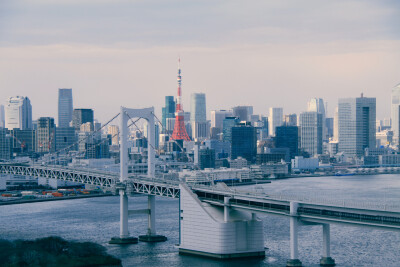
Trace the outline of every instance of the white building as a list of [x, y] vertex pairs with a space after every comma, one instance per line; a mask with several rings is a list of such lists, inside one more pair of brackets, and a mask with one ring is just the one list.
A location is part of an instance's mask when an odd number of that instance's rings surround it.
[[278, 108], [270, 107], [269, 110], [269, 115], [268, 119], [269, 127], [269, 135], [271, 136], [275, 136], [276, 127], [281, 126], [283, 123], [283, 108]]
[[231, 110], [212, 110], [211, 113], [211, 127], [219, 128], [221, 131], [222, 133], [223, 125], [223, 121], [226, 117], [230, 117], [233, 116], [233, 111]]
[[319, 165], [319, 161], [318, 158], [305, 158], [301, 156], [296, 156], [295, 158], [291, 160], [292, 168], [293, 171], [312, 171], [318, 169]]
[[8, 98], [5, 109], [5, 128], [11, 129], [18, 128], [22, 130], [31, 129], [32, 127], [32, 107], [30, 101], [28, 97], [17, 96]]

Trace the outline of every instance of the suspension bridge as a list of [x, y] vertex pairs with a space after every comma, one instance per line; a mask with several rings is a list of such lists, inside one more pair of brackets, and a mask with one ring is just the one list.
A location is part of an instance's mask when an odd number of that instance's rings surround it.
[[[288, 217], [290, 225], [290, 258], [287, 262], [287, 266], [302, 266], [301, 262], [298, 258], [298, 228], [313, 225], [321, 225], [323, 238], [320, 265], [325, 266], [334, 266], [335, 262], [330, 254], [330, 224], [337, 224], [376, 228], [394, 231], [400, 231], [400, 207], [395, 205], [365, 205], [365, 203], [342, 203], [322, 201], [293, 196], [275, 195], [263, 193], [239, 191], [223, 185], [217, 186], [189, 185], [182, 182], [157, 178], [155, 174], [155, 121], [154, 108], [132, 109], [121, 107], [120, 115], [120, 172], [116, 173], [86, 168], [78, 168], [56, 165], [60, 156], [66, 157], [71, 155], [62, 155], [57, 151], [56, 157], [48, 156], [48, 161], [37, 164], [0, 163], [0, 173], [62, 180], [97, 186], [120, 195], [120, 235], [111, 239], [110, 244], [127, 244], [141, 242], [163, 242], [167, 238], [156, 233], [155, 196], [179, 198], [180, 220], [180, 239], [179, 252], [183, 254], [193, 254], [219, 258], [252, 257], [264, 257], [265, 253], [262, 221], [258, 218], [256, 214], [268, 214]], [[147, 122], [148, 132], [148, 175], [136, 175], [128, 174], [128, 127], [135, 123], [131, 118], [144, 118]], [[148, 232], [136, 238], [129, 235], [128, 226], [129, 214], [148, 214]], [[133, 194], [144, 194], [148, 196], [148, 208], [140, 210], [128, 210], [128, 198]]]

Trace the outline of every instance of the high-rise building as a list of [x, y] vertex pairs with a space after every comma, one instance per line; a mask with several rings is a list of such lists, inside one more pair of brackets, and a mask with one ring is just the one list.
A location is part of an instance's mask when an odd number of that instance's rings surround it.
[[238, 117], [240, 121], [248, 121], [250, 120], [250, 116], [253, 115], [253, 106], [237, 106], [232, 108], [234, 117]]
[[2, 105], [0, 105], [0, 128], [4, 128], [5, 126], [5, 115], [4, 106]]
[[112, 141], [112, 145], [119, 145], [119, 127], [116, 125], [110, 125], [109, 127], [108, 125], [108, 130], [107, 132], [110, 136], [111, 134]]
[[223, 120], [227, 117], [232, 117], [233, 115], [233, 111], [231, 110], [212, 110], [211, 113], [211, 127], [219, 128], [221, 132], [223, 128]]
[[191, 128], [191, 133], [192, 139], [206, 139], [209, 135], [210, 125], [206, 118], [206, 98], [204, 93], [192, 93], [191, 96], [191, 110], [190, 114]]
[[275, 131], [276, 127], [281, 126], [283, 123], [283, 108], [278, 108], [270, 107], [269, 110], [269, 116], [268, 120], [269, 126], [269, 132], [270, 136], [275, 136]]
[[78, 131], [80, 130], [80, 126], [85, 123], [90, 122], [92, 125], [94, 121], [94, 113], [92, 109], [74, 109], [73, 112], [72, 126]]
[[215, 168], [215, 151], [214, 149], [204, 148], [202, 149], [200, 149], [198, 154], [198, 163], [199, 169], [203, 170], [206, 168]]
[[323, 127], [322, 114], [318, 112], [304, 112], [300, 114], [300, 138], [301, 136], [300, 146], [302, 150], [308, 153], [312, 156], [319, 154], [322, 154], [322, 133], [323, 135], [322, 129]]
[[334, 134], [334, 118], [325, 118], [325, 123], [327, 134], [327, 138], [332, 138]]
[[11, 141], [12, 143], [12, 149], [13, 153], [19, 154], [20, 153], [30, 153], [35, 151], [35, 147], [36, 141], [35, 143], [36, 135], [35, 130], [21, 130], [17, 128], [10, 130]]
[[8, 129], [4, 128], [0, 128], [0, 160], [10, 160], [12, 155], [11, 150], [11, 138], [8, 133], [9, 132]]
[[399, 117], [400, 109], [400, 84], [399, 84], [392, 88], [391, 99], [391, 122], [394, 140], [395, 144], [399, 144], [400, 137], [399, 139], [400, 131], [400, 115]]
[[5, 128], [8, 128], [10, 130], [17, 128], [22, 129], [20, 130], [32, 129], [32, 107], [30, 101], [28, 97], [17, 96], [8, 98], [7, 103], [5, 109]]
[[349, 156], [354, 156], [361, 157], [364, 153], [365, 148], [375, 148], [376, 144], [376, 98], [367, 98], [362, 95], [358, 98], [349, 98], [339, 99], [338, 113], [339, 121], [338, 119], [339, 139], [339, 152], [344, 152]]
[[245, 158], [248, 162], [255, 162], [256, 158], [257, 150], [257, 135], [256, 128], [245, 123], [244, 124], [240, 123], [242, 124], [235, 126], [231, 128], [232, 137], [231, 138], [231, 159], [235, 159], [239, 157]]
[[297, 126], [297, 114], [286, 114], [288, 115], [284, 115], [284, 117], [283, 121], [284, 125], [289, 126]]
[[51, 152], [55, 152], [56, 148], [56, 128], [54, 122], [54, 118], [48, 117], [42, 117], [38, 119], [38, 127], [36, 131], [36, 152], [40, 153]]
[[223, 121], [223, 141], [231, 142], [232, 138], [232, 127], [236, 126], [239, 122], [239, 118], [235, 117], [226, 117]]
[[75, 128], [71, 127], [56, 127], [56, 151], [65, 150], [60, 152], [62, 153], [66, 153], [70, 150], [76, 150], [75, 145], [72, 145], [77, 142], [77, 137], [76, 133]]
[[[175, 104], [174, 97], [172, 96], [165, 96], [165, 107], [162, 108], [162, 122], [164, 129], [162, 129], [162, 133], [165, 133], [166, 129], [167, 121], [168, 118], [175, 118], [176, 102]], [[172, 134], [172, 130], [171, 132], [168, 134]], [[173, 126], [172, 129], [173, 131]]]
[[333, 134], [333, 139], [334, 141], [338, 141], [339, 139], [339, 122], [338, 107], [336, 107], [334, 117]]
[[324, 104], [323, 99], [319, 98], [313, 98], [308, 102], [308, 106], [307, 111], [312, 112], [317, 112], [321, 114], [322, 114], [323, 130], [323, 140], [327, 139], [327, 132], [325, 119], [326, 117], [326, 113]]
[[299, 128], [296, 126], [292, 126], [282, 125], [284, 126], [280, 126], [276, 127], [275, 147], [278, 148], [289, 148], [290, 158], [295, 158], [293, 157], [298, 156], [299, 140]]
[[72, 121], [73, 113], [73, 106], [72, 89], [60, 88], [58, 92], [58, 127], [64, 128], [66, 127], [70, 127], [70, 122]]
[[191, 104], [190, 109], [191, 107], [190, 114], [190, 120], [193, 122], [204, 122], [207, 120], [206, 117], [206, 97], [204, 93], [192, 93], [191, 96]]

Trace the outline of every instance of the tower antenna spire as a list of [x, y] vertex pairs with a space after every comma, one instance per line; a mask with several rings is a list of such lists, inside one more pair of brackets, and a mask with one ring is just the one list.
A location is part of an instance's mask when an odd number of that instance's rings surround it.
[[190, 141], [190, 139], [187, 133], [184, 122], [184, 114], [182, 101], [181, 80], [180, 57], [179, 55], [178, 60], [178, 64], [177, 89], [176, 110], [175, 116], [176, 115], [174, 128], [172, 136], [172, 139], [177, 140], [181, 140]]

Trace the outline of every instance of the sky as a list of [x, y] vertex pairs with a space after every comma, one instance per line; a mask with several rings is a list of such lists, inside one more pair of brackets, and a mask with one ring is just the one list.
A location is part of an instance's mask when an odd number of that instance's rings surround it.
[[308, 100], [314, 97], [323, 98], [328, 104], [328, 116], [332, 116], [339, 97], [356, 97], [360, 95], [377, 98], [377, 118], [390, 117], [390, 90], [400, 82], [400, 0], [333, 0], [329, 1], [313, 0], [256, 0], [252, 1], [224, 0], [179, 1], [173, 0], [0, 0], [0, 104], [4, 104], [8, 97], [18, 95], [28, 96], [32, 102], [34, 120], [44, 115], [57, 118], [58, 88], [73, 88], [74, 108], [93, 108], [97, 119], [105, 122], [118, 112], [120, 106], [135, 108], [154, 106], [159, 115], [166, 95], [176, 95], [177, 58], [181, 57], [183, 101], [184, 110], [190, 111], [190, 93], [205, 92], [208, 110], [229, 108], [239, 105], [253, 105], [256, 114], [268, 115], [268, 107], [284, 107], [284, 114], [305, 112]]

